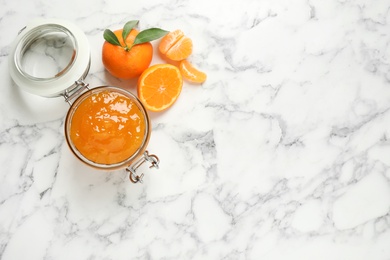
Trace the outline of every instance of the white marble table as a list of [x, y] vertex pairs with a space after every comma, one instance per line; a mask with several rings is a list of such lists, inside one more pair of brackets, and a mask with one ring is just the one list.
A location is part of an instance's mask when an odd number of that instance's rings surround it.
[[[348, 259], [390, 259], [390, 1], [307, 0], [303, 1], [153, 1], [1, 1], [0, 20], [0, 211], [0, 258], [4, 260], [35, 259]], [[86, 80], [91, 86], [116, 85], [135, 92], [134, 81], [122, 81], [112, 77], [104, 70], [101, 60], [102, 33], [105, 28], [118, 29], [128, 20], [139, 19], [141, 28], [160, 27], [169, 30], [182, 29], [194, 41], [193, 63], [208, 73], [208, 80], [201, 86], [185, 84], [179, 100], [171, 109], [162, 113], [151, 113], [153, 131], [148, 150], [158, 155], [161, 161], [160, 169], [148, 171], [143, 184], [131, 184], [125, 171], [105, 172], [92, 169], [78, 161], [69, 150], [64, 138], [64, 118], [68, 106], [61, 98], [49, 99], [22, 92], [10, 79], [8, 68], [10, 45], [22, 27], [36, 17], [66, 19], [78, 25], [86, 34], [91, 46], [92, 66]], [[157, 53], [152, 63], [161, 63]]]

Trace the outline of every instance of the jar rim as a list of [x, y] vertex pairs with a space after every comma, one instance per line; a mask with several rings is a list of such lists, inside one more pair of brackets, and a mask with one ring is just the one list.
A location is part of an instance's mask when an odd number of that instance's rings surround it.
[[[73, 89], [76, 81], [84, 79], [89, 72], [90, 64], [90, 47], [86, 35], [75, 25], [67, 21], [55, 19], [36, 19], [29, 23], [26, 27], [21, 30], [11, 46], [9, 58], [9, 72], [14, 82], [22, 89], [32, 94], [47, 97], [56, 97], [60, 96], [68, 89]], [[54, 38], [60, 34], [68, 40], [66, 47], [63, 51], [66, 57], [62, 57], [60, 51], [58, 54], [64, 62], [59, 68], [53, 68], [54, 76], [37, 76], [29, 72], [24, 69], [22, 59], [26, 49], [36, 42], [45, 41], [44, 37], [51, 34]], [[26, 62], [32, 61], [38, 64], [37, 57], [33, 52], [29, 52], [33, 54], [29, 56]], [[43, 53], [42, 55], [49, 57], [51, 53]]]
[[[112, 86], [99, 86], [91, 89], [81, 94], [72, 104], [70, 108], [67, 113], [64, 126], [66, 141], [70, 149], [77, 158], [84, 163], [95, 168], [105, 170], [112, 170], [121, 168], [126, 167], [130, 165], [145, 152], [147, 146], [151, 135], [150, 119], [145, 107], [139, 99], [132, 93], [124, 89], [118, 87]], [[116, 92], [122, 94], [131, 99], [141, 112], [144, 118], [145, 126], [145, 133], [142, 142], [140, 146], [131, 156], [124, 160], [120, 162], [111, 164], [103, 164], [95, 162], [89, 159], [82, 154], [76, 147], [73, 143], [70, 136], [70, 132], [71, 122], [74, 114], [80, 104], [90, 95], [98, 93], [103, 91], [109, 91]]]
[[[43, 82], [44, 81], [51, 81], [66, 74], [74, 64], [78, 54], [79, 53], [77, 41], [71, 31], [70, 31], [65, 27], [61, 25], [57, 24], [43, 24], [45, 25], [40, 25], [30, 30], [25, 34], [23, 36], [17, 44], [14, 57], [14, 61], [17, 69], [24, 77], [28, 78], [33, 81]], [[57, 68], [59, 71], [55, 74], [51, 76], [45, 77], [39, 76], [35, 76], [25, 70], [24, 57], [27, 51], [37, 43], [37, 41], [42, 40], [47, 42], [50, 40], [44, 38], [55, 33], [62, 33], [68, 37], [72, 46], [73, 52], [68, 63], [64, 68], [58, 67]], [[46, 51], [45, 55], [53, 59], [58, 58]], [[59, 46], [54, 46], [54, 49], [60, 50]]]

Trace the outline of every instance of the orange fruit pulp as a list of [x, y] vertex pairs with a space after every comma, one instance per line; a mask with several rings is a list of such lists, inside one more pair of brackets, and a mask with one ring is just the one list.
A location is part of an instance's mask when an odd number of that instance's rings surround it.
[[159, 45], [159, 51], [168, 58], [175, 61], [179, 61], [187, 58], [192, 52], [193, 47], [192, 40], [186, 36], [184, 34], [181, 30], [176, 30], [169, 33], [162, 38]]
[[109, 73], [118, 78], [124, 79], [128, 79], [137, 77], [147, 68], [148, 68], [152, 60], [153, 52], [153, 48], [151, 43], [149, 42], [144, 43], [133, 46], [129, 51], [125, 50], [126, 43], [129, 48], [133, 43], [135, 38], [139, 32], [134, 29], [132, 29], [124, 42], [123, 40], [122, 33], [123, 29], [114, 31], [114, 32], [122, 46], [117, 46], [105, 41], [102, 48], [102, 58], [103, 64]]
[[183, 77], [189, 81], [196, 83], [202, 83], [207, 79], [207, 75], [203, 72], [194, 67], [188, 60], [182, 60], [179, 65], [180, 72], [182, 73]]
[[153, 111], [161, 111], [166, 109], [173, 105], [181, 93], [183, 81], [182, 82], [182, 77], [178, 68], [170, 64], [158, 64], [150, 67], [143, 72], [138, 80], [137, 89], [138, 96], [139, 98], [147, 109]]
[[118, 92], [107, 90], [103, 90], [99, 92], [92, 94], [82, 101], [75, 111], [71, 120], [70, 135], [71, 140], [76, 148], [83, 156], [89, 160], [99, 164], [112, 164], [119, 163], [131, 157], [143, 143], [145, 135], [145, 119], [143, 113], [134, 102], [128, 97]]

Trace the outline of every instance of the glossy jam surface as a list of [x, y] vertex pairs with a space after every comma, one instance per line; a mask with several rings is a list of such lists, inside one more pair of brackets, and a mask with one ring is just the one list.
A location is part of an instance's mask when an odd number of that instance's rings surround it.
[[121, 162], [132, 156], [142, 144], [145, 136], [145, 118], [138, 106], [128, 97], [120, 93], [109, 90], [103, 90], [99, 92], [92, 94], [82, 101], [76, 109], [71, 120], [70, 135], [71, 140], [79, 152], [85, 157], [91, 161], [101, 164], [113, 164]]

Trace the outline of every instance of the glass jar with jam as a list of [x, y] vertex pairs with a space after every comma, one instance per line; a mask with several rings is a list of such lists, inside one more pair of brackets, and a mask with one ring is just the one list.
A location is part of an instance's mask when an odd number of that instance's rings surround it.
[[139, 99], [129, 91], [118, 87], [110, 86], [103, 86], [91, 88], [84, 81], [90, 67], [90, 49], [88, 41], [84, 33], [75, 25], [66, 21], [51, 19], [42, 19], [34, 21], [20, 31], [12, 47], [9, 57], [9, 69], [11, 77], [20, 88], [30, 93], [45, 97], [57, 97], [62, 96], [70, 106], [65, 119], [65, 135], [67, 143], [74, 155], [89, 166], [99, 169], [110, 170], [125, 168], [129, 175], [129, 179], [134, 183], [141, 182], [143, 174], [137, 174], [137, 170], [144, 162], [149, 162], [152, 167], [158, 168], [159, 160], [156, 155], [150, 155], [146, 149], [151, 135], [151, 128], [149, 116], [145, 108]]

